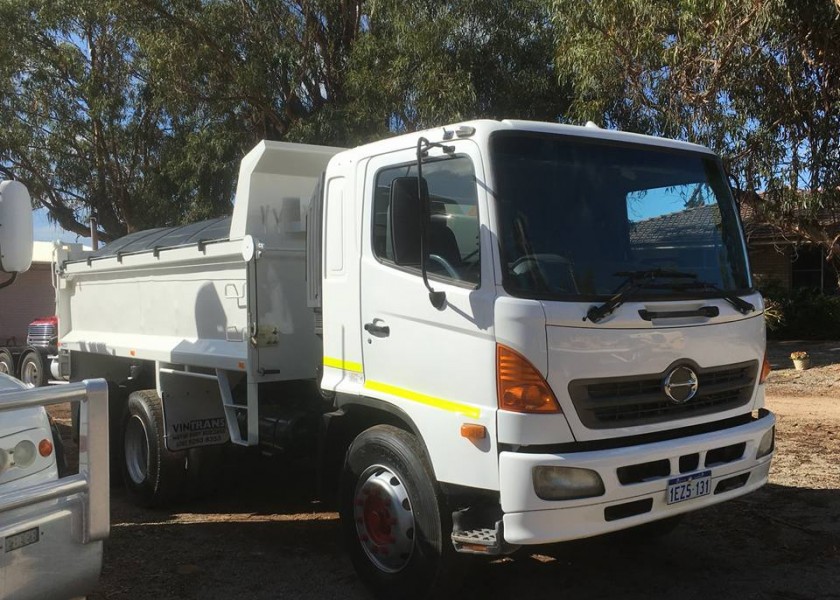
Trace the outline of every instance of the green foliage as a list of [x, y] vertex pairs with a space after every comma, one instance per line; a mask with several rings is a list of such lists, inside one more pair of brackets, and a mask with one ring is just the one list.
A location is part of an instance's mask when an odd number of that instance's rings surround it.
[[369, 3], [368, 27], [352, 50], [347, 89], [355, 100], [349, 113], [354, 122], [377, 124], [372, 133], [412, 131], [459, 120], [478, 118], [521, 118], [556, 121], [569, 104], [569, 90], [560, 83], [553, 63], [554, 33], [544, 3], [533, 0], [464, 0], [457, 2], [406, 2], [399, 0], [382, 0]]
[[775, 339], [840, 339], [840, 297], [825, 295], [815, 290], [805, 289], [788, 292], [778, 287], [769, 287], [761, 291], [766, 302], [765, 319], [768, 330], [768, 337]]
[[0, 12], [8, 45], [0, 46], [0, 119], [12, 125], [0, 141], [0, 170], [24, 181], [63, 228], [85, 234], [88, 215], [96, 211], [106, 240], [145, 227], [173, 224], [228, 212], [239, 160], [260, 138], [345, 146], [396, 133], [475, 117], [520, 117], [555, 120], [567, 107], [568, 92], [559, 83], [553, 60], [554, 35], [545, 3], [540, 0], [471, 0], [445, 2], [381, 0], [203, 0], [2, 0]]
[[106, 239], [149, 226], [174, 224], [229, 211], [239, 158], [260, 138], [345, 146], [457, 120], [486, 117], [605, 122], [609, 126], [701, 142], [722, 153], [733, 181], [760, 217], [778, 224], [780, 231], [821, 245], [830, 261], [840, 252], [840, 21], [837, 6], [826, 0], [591, 0], [463, 0], [457, 1], [335, 0], [3, 0], [0, 4], [5, 43], [0, 46], [0, 118], [7, 127], [0, 142], [0, 173], [22, 179], [63, 228], [84, 234], [89, 214], [96, 212]]
[[4, 43], [0, 58], [0, 120], [6, 127], [0, 142], [0, 170], [25, 182], [39, 201], [64, 228], [84, 235], [89, 230], [85, 222], [92, 211], [97, 213], [105, 239], [154, 224], [146, 208], [158, 206], [174, 193], [174, 183], [165, 176], [162, 158], [168, 151], [167, 116], [153, 96], [154, 82], [147, 80], [136, 65], [137, 50], [129, 31], [115, 17], [110, 2], [78, 1], [7, 0], [0, 7], [0, 19], [4, 24]]

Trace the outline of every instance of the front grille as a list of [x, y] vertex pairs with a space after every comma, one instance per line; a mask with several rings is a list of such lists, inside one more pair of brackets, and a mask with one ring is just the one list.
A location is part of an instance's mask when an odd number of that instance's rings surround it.
[[689, 365], [697, 373], [698, 385], [696, 395], [684, 404], [675, 403], [663, 392], [663, 380], [679, 364], [671, 366], [660, 374], [604, 379], [576, 380], [569, 383], [569, 393], [582, 423], [589, 428], [598, 429], [650, 424], [725, 411], [747, 404], [752, 395], [758, 368], [757, 360], [733, 365], [704, 369]]
[[33, 324], [28, 327], [27, 338], [27, 345], [39, 347], [48, 347], [53, 346], [57, 337], [56, 326], [49, 324]]

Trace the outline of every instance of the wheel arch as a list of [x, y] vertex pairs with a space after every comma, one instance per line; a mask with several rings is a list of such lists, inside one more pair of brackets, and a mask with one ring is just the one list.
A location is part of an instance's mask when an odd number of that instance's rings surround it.
[[[121, 456], [122, 436], [121, 430], [123, 414], [127, 406], [129, 395], [135, 391], [154, 388], [154, 362], [100, 354], [91, 352], [71, 351], [71, 372], [70, 381], [79, 381], [92, 378], [103, 378], [108, 382], [109, 400], [109, 422], [110, 444], [112, 451], [112, 463]], [[78, 439], [78, 405], [74, 405], [71, 414], [73, 422], [74, 439]], [[132, 368], [140, 375], [132, 377]]]
[[393, 405], [378, 399], [367, 397], [342, 398], [338, 397], [338, 410], [324, 415], [322, 425], [319, 446], [319, 495], [324, 499], [330, 501], [334, 500], [338, 491], [337, 485], [338, 477], [347, 451], [354, 440], [360, 433], [377, 425], [391, 425], [412, 434], [417, 440], [432, 470], [432, 476], [436, 479], [434, 468], [426, 443], [415, 422], [406, 412]]

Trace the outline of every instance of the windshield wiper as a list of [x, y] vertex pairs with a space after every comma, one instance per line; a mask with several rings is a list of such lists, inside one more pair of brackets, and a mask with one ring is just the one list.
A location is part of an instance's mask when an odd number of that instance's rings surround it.
[[697, 274], [657, 268], [648, 270], [624, 271], [613, 273], [614, 276], [622, 276], [626, 279], [620, 284], [610, 299], [600, 305], [590, 307], [583, 321], [588, 319], [595, 324], [610, 314], [630, 297], [636, 291], [640, 289], [663, 288], [670, 289], [674, 284], [665, 285], [652, 283], [657, 278], [688, 279], [696, 279]]
[[700, 281], [693, 281], [682, 284], [676, 284], [672, 287], [676, 290], [692, 290], [697, 289], [714, 291], [718, 296], [731, 304], [736, 310], [745, 315], [755, 310], [755, 306], [751, 303], [744, 300], [735, 294], [727, 291], [710, 282]]

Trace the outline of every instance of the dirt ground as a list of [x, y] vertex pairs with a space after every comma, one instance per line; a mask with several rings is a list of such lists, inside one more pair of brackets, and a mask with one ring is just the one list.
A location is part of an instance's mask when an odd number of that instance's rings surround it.
[[[768, 486], [750, 496], [688, 515], [676, 530], [660, 539], [631, 541], [612, 537], [530, 549], [497, 561], [469, 561], [465, 587], [456, 593], [459, 598], [506, 598], [689, 599], [736, 598], [740, 600], [772, 598], [799, 600], [840, 597], [840, 342], [828, 344], [773, 344], [770, 355], [775, 369], [768, 386], [768, 405], [778, 416], [777, 449]], [[290, 467], [259, 456], [233, 457], [226, 471], [224, 489], [213, 499], [168, 512], [137, 509], [128, 503], [122, 491], [115, 488], [112, 501], [112, 526], [100, 586], [91, 599], [180, 599], [369, 598], [338, 543], [338, 517], [314, 500], [313, 472], [302, 464]], [[804, 349], [813, 354], [815, 367], [805, 372], [793, 372], [789, 352]]]

